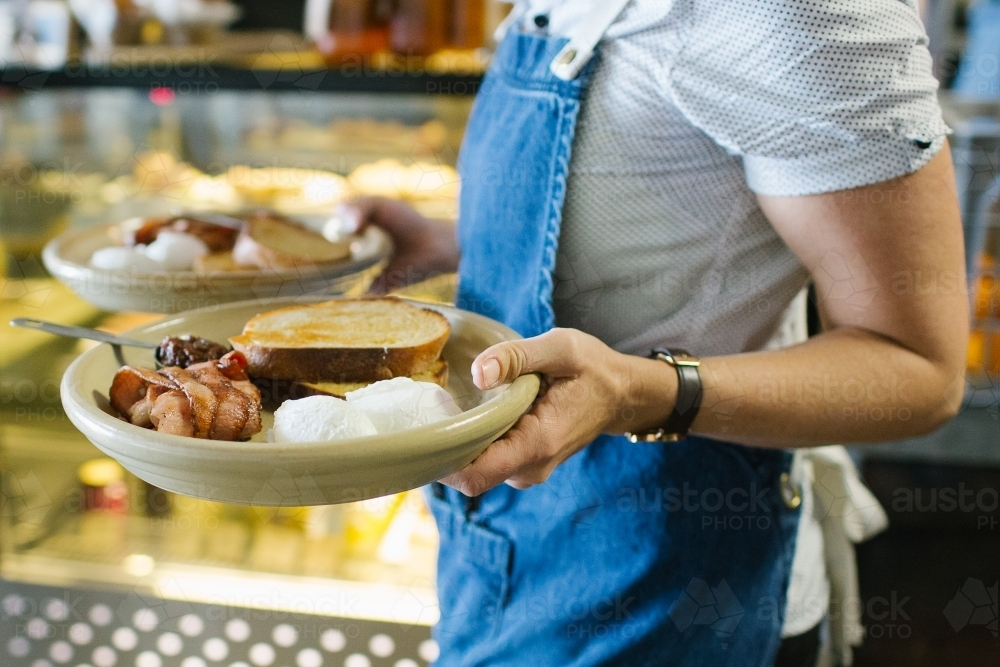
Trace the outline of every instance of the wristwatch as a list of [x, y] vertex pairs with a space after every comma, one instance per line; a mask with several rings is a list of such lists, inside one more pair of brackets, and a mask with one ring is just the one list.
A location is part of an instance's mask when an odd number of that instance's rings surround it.
[[674, 368], [678, 375], [678, 389], [674, 407], [666, 422], [660, 427], [637, 433], [624, 433], [631, 443], [649, 442], [673, 442], [685, 439], [701, 405], [703, 389], [699, 368], [700, 360], [683, 349], [654, 348], [650, 354], [650, 358], [661, 360]]

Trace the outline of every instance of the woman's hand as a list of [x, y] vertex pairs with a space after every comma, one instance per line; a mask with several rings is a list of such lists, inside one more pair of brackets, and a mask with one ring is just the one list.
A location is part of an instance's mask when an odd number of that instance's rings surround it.
[[439, 275], [457, 271], [459, 254], [455, 234], [455, 224], [447, 221], [424, 218], [406, 202], [380, 197], [363, 197], [341, 207], [340, 216], [359, 231], [370, 225], [378, 226], [389, 234], [395, 244], [395, 251], [388, 266], [373, 284], [370, 291], [374, 293], [383, 293]]
[[491, 445], [472, 464], [440, 481], [470, 496], [476, 496], [503, 482], [520, 489], [544, 482], [556, 467], [602, 433], [619, 433], [663, 421], [672, 409], [676, 386], [676, 373], [664, 363], [618, 353], [593, 336], [571, 329], [554, 329], [537, 337], [498, 344], [481, 353], [472, 365], [473, 382], [483, 391], [511, 381], [523, 374], [535, 372], [543, 375], [543, 388], [531, 410], [523, 416], [512, 429]]

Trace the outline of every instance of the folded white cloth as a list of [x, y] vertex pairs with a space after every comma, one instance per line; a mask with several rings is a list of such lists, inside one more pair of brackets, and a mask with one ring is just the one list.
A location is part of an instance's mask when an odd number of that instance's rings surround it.
[[841, 446], [825, 446], [800, 450], [806, 473], [810, 478], [823, 537], [826, 569], [830, 585], [830, 600], [828, 618], [830, 636], [829, 655], [826, 659], [837, 665], [851, 666], [853, 662], [852, 648], [861, 645], [865, 630], [861, 622], [862, 610], [854, 545], [875, 536], [888, 526], [888, 517], [879, 502], [861, 481], [856, 468], [846, 449]]

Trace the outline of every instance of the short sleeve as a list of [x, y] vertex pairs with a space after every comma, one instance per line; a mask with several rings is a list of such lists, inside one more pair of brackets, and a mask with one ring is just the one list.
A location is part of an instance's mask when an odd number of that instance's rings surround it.
[[731, 153], [742, 156], [748, 185], [756, 193], [778, 196], [795, 196], [846, 189], [895, 178], [921, 168], [943, 145], [949, 130], [942, 119], [926, 36], [913, 0], [793, 0], [693, 1], [675, 60], [663, 73], [668, 94], [688, 119]]

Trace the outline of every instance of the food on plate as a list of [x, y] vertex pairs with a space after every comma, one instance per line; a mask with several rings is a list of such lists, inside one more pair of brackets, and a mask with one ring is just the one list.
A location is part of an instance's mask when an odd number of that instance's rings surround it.
[[160, 370], [128, 366], [120, 367], [110, 387], [110, 403], [121, 417], [135, 425], [175, 435], [224, 440], [243, 440], [261, 431], [262, 399], [280, 404], [274, 412], [274, 427], [269, 437], [279, 442], [323, 441], [394, 432], [431, 423], [460, 414], [461, 409], [446, 389], [448, 364], [439, 356], [450, 334], [450, 323], [441, 313], [409, 304], [395, 297], [341, 299], [285, 308], [259, 314], [246, 323], [243, 333], [230, 339], [234, 351], [212, 341], [190, 335], [166, 337], [154, 352]]
[[264, 210], [245, 213], [238, 217], [200, 214], [150, 219], [129, 219], [119, 226], [124, 245], [100, 248], [91, 255], [90, 266], [107, 270], [125, 270], [139, 273], [194, 270], [198, 274], [266, 269], [273, 270], [298, 269], [343, 261], [351, 256], [350, 242], [346, 240], [330, 241], [320, 233], [302, 224], [273, 212]]
[[128, 270], [138, 272], [149, 272], [190, 270], [195, 264], [198, 258], [209, 253], [207, 245], [197, 237], [185, 233], [166, 231], [161, 231], [149, 245], [142, 244], [129, 247], [115, 246], [97, 249], [91, 256], [90, 265], [96, 268], [108, 270]]
[[90, 258], [90, 265], [95, 268], [111, 271], [126, 271], [140, 273], [154, 272], [163, 270], [163, 267], [137, 248], [118, 246], [97, 249]]
[[198, 257], [195, 261], [193, 267], [194, 272], [201, 275], [205, 275], [222, 272], [243, 271], [248, 269], [235, 263], [232, 252], [222, 252], [220, 253], [212, 253]]
[[167, 218], [143, 219], [130, 219], [120, 224], [124, 245], [97, 249], [91, 256], [90, 266], [107, 270], [127, 270], [140, 273], [191, 270], [200, 258], [217, 251], [231, 251], [241, 223], [235, 220], [233, 225], [218, 224], [187, 215]]
[[192, 216], [175, 216], [177, 217], [151, 219], [146, 221], [139, 227], [130, 233], [126, 233], [126, 244], [131, 246], [140, 245], [149, 245], [156, 241], [161, 233], [169, 232], [186, 234], [200, 239], [212, 253], [232, 250], [241, 226], [235, 218], [232, 225], [220, 224], [199, 219]]
[[[359, 390], [371, 385], [370, 382], [361, 381], [359, 382], [307, 382], [297, 383], [290, 388], [290, 397], [294, 398], [311, 395], [325, 395], [343, 398], [350, 392]], [[407, 376], [412, 380], [424, 383], [433, 383], [440, 387], [446, 387], [448, 379], [448, 365], [445, 360], [439, 358], [431, 367], [426, 370]]]
[[277, 442], [296, 442], [325, 441], [373, 435], [378, 432], [366, 414], [346, 401], [329, 396], [313, 396], [296, 400], [285, 401], [274, 413], [273, 439]]
[[462, 410], [447, 391], [436, 384], [427, 382], [419, 382], [407, 377], [397, 377], [392, 379], [376, 382], [366, 387], [346, 393], [346, 403], [358, 409], [368, 417], [378, 433], [390, 433], [414, 427], [426, 425], [460, 414]]
[[239, 352], [231, 352], [219, 359], [193, 364], [185, 368], [167, 366], [157, 371], [139, 367], [123, 366], [115, 374], [109, 393], [110, 403], [123, 419], [135, 425], [168, 434], [220, 440], [244, 440], [261, 431], [261, 396], [246, 374], [246, 360]]
[[275, 442], [297, 442], [326, 441], [397, 432], [410, 428], [426, 425], [461, 414], [461, 409], [446, 390], [434, 383], [418, 382], [406, 377], [398, 377], [373, 383], [361, 389], [347, 393], [346, 400], [331, 396], [321, 395], [286, 401], [276, 410], [272, 435]]
[[424, 372], [435, 365], [450, 334], [449, 320], [436, 311], [417, 307], [393, 297], [339, 299], [317, 304], [288, 307], [260, 314], [247, 322], [241, 334], [229, 339], [230, 344], [246, 356], [249, 374], [254, 377], [295, 382], [371, 382]]
[[199, 238], [186, 233], [162, 231], [152, 243], [145, 247], [144, 254], [167, 270], [190, 270], [194, 265], [197, 258], [209, 254], [209, 247]]
[[351, 256], [350, 243], [343, 241], [331, 242], [319, 233], [284, 217], [265, 212], [252, 215], [248, 218], [233, 247], [232, 256], [234, 264], [238, 266], [275, 269], [290, 268], [341, 261]]
[[182, 336], [168, 336], [163, 339], [154, 353], [157, 362], [162, 366], [173, 366], [185, 368], [193, 364], [221, 359], [230, 352], [229, 348], [213, 341], [189, 335]]

